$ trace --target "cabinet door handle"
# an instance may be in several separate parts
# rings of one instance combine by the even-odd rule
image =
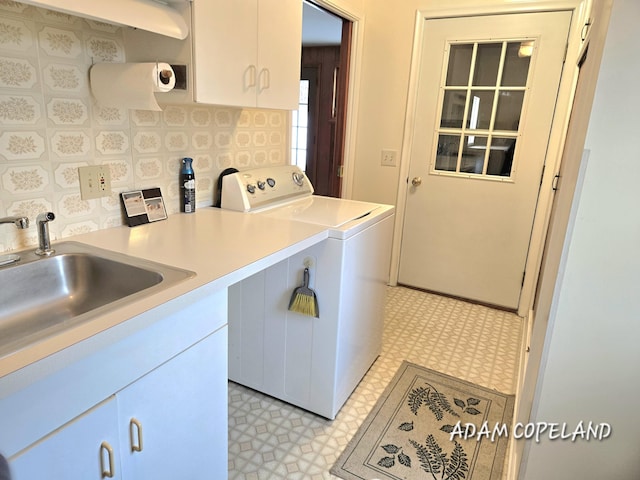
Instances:
[[[270,88],[270,70],[266,68],[263,68],[260,72],[260,90],[265,90]]]
[[[134,418],[131,418],[130,423],[130,443],[132,452],[141,452],[143,448],[142,426],[138,420]]]
[[[114,460],[114,454],[113,450],[111,446],[107,441],[103,441],[100,447],[100,461],[102,474],[102,478],[113,478],[115,473]],[[105,466],[105,452],[108,459],[108,470]]]
[[[251,88],[256,86],[256,75],[257,69],[255,65],[250,65],[245,72],[245,82],[246,88]]]

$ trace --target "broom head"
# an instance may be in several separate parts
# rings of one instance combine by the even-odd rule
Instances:
[[[309,288],[309,269],[305,267],[303,279],[303,285],[294,289],[292,296],[289,303],[288,310],[304,315],[319,318],[319,311],[317,297],[315,292]]]

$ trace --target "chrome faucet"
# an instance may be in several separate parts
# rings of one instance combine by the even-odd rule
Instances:
[[[19,229],[26,229],[29,225],[29,221],[28,217],[24,216],[12,216],[10,217],[0,218],[0,224],[7,224],[12,223]]]
[[[39,248],[34,252],[38,255],[43,256],[48,256],[56,252],[51,247],[48,225],[48,222],[54,220],[55,216],[53,212],[40,213],[36,218],[36,222],[39,242]]]
[[[0,218],[0,224],[8,224],[12,223],[19,229],[26,229],[29,225],[29,221],[28,217],[24,216],[12,216],[8,217]],[[11,265],[20,261],[20,256],[16,254],[5,254],[0,256],[0,267],[7,265]]]

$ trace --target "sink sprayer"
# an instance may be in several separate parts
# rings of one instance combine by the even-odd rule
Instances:
[[[34,252],[38,255],[43,256],[49,256],[55,252],[55,250],[51,248],[50,236],[49,235],[48,222],[52,221],[56,218],[53,212],[40,213],[36,218],[36,222],[39,242],[39,248]]]

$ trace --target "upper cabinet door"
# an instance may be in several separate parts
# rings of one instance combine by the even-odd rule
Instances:
[[[258,8],[258,39],[257,52],[259,69],[258,74],[257,107],[266,108],[276,108],[294,110],[298,108],[299,94],[301,56],[302,16],[302,0],[257,0]]]
[[[195,75],[194,96],[196,102],[237,106],[255,106],[257,75],[258,70],[256,48],[258,41],[258,14],[255,0],[199,0],[192,3],[193,70]]]

